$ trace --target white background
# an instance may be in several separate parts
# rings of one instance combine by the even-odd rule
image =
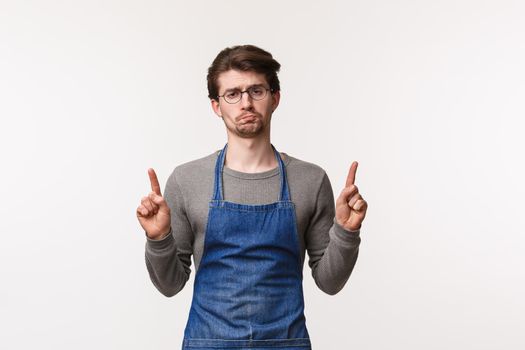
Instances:
[[[345,288],[333,297],[317,289],[305,264],[306,317],[314,349],[523,349],[525,313],[524,188],[525,4],[521,1],[446,0],[442,1],[207,1],[0,1],[0,142],[1,162],[0,349],[179,349],[191,299],[194,273],[183,291],[171,299],[161,295],[149,280],[144,259],[145,237],[134,214],[142,196],[150,192],[147,167],[155,168],[162,186],[175,166],[222,148],[227,137],[221,120],[212,113],[206,91],[206,70],[217,53],[227,46],[251,43],[269,50],[281,64],[282,100],[272,122],[272,143],[281,151],[324,167],[338,196],[352,160],[360,161],[356,182],[369,205],[358,263]]]

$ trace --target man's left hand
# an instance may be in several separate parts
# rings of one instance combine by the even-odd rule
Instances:
[[[354,183],[358,164],[355,160],[351,166],[347,178],[345,187],[341,192],[336,202],[336,222],[346,230],[353,231],[360,229],[361,224],[365,217],[368,205],[366,201],[362,198],[356,185]]]

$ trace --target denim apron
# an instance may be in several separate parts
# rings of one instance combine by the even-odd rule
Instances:
[[[219,349],[273,349],[302,350],[311,349],[309,335],[305,324],[301,258],[297,233],[294,205],[291,201],[283,160],[272,144],[272,148],[279,165],[281,190],[279,201],[270,204],[248,205],[223,201],[222,175],[227,145],[220,152],[216,163],[213,198],[210,202],[203,254],[195,279],[193,297],[188,320],[184,333],[182,349],[202,350]]]

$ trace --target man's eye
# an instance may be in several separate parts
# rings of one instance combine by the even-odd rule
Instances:
[[[240,92],[235,90],[231,91],[230,91],[225,94],[225,97],[229,98],[233,98],[238,97],[238,96]]]
[[[264,93],[264,89],[261,87],[255,87],[251,89],[251,93],[256,96],[260,96]]]

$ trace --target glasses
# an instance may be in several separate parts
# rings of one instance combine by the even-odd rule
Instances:
[[[247,89],[243,91],[237,89],[227,90],[224,95],[218,95],[217,98],[223,97],[226,102],[230,104],[234,104],[240,101],[243,93],[247,93],[254,100],[261,100],[265,98],[267,94],[267,90],[273,92],[273,89],[265,88],[264,86],[260,86],[252,86]]]

